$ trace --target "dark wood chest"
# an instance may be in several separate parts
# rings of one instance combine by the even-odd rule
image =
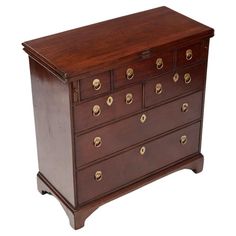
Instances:
[[[58,198],[69,217],[71,225],[76,229],[82,227],[86,218],[101,205],[168,174],[187,167],[197,173],[203,169],[203,157],[201,153],[201,138],[209,40],[214,34],[213,28],[208,27],[165,7],[155,9],[48,36],[23,43],[24,49],[29,56],[38,151],[39,172],[37,176],[40,193],[50,193]]]

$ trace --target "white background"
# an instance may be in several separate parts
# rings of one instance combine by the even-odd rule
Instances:
[[[235,59],[236,49],[235,26],[236,18],[234,1],[204,1],[196,0],[162,1],[146,0],[106,1],[102,0],[96,1],[53,1],[43,0],[37,1],[27,0],[15,1],[9,0],[0,2],[0,66],[1,70],[0,97],[0,224],[0,235],[119,235],[192,235],[236,235],[236,192],[235,149],[236,143],[235,94],[236,84]],[[215,29],[215,37],[211,40],[209,60],[202,152],[205,156],[205,162],[204,171],[197,175],[188,170],[183,170],[153,183],[123,197],[102,206],[87,219],[85,227],[78,231],[74,231],[70,226],[66,215],[57,200],[48,195],[42,196],[38,193],[36,187],[37,157],[30,81],[27,55],[22,50],[21,43],[24,41],[116,17],[157,7],[165,5],[210,26]]]

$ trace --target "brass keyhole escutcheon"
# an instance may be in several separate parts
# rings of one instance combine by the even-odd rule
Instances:
[[[94,105],[93,107],[92,114],[93,112],[93,116],[99,116],[101,113],[101,109],[99,105]]]
[[[140,122],[143,123],[146,121],[147,117],[145,114],[141,114],[143,115],[140,117]]]
[[[189,73],[185,73],[187,74],[184,74],[184,80],[186,84],[189,84],[191,81],[191,75]]]
[[[164,65],[163,60],[162,58],[157,58],[156,62],[156,66],[158,70],[162,69]]]
[[[145,146],[142,146],[140,149],[140,154],[143,155],[144,155],[146,150]]]
[[[130,68],[129,67],[126,71],[126,76],[127,80],[132,80],[134,77],[134,69]]]
[[[189,104],[187,103],[183,103],[181,107],[181,111],[183,112],[187,112],[189,108]]]
[[[95,147],[97,148],[101,146],[102,142],[102,141],[101,137],[95,137],[93,142]]]
[[[102,171],[98,170],[100,171],[96,171],[94,175],[95,180],[98,182],[102,180]]]
[[[177,73],[175,73],[173,77],[173,81],[176,82],[179,80],[179,74]]]
[[[187,50],[186,51],[186,60],[188,60],[188,61],[192,59],[193,55],[192,51],[193,50],[189,49]]]
[[[187,143],[187,137],[188,136],[185,135],[181,136],[180,141],[181,144],[184,145]]]
[[[108,106],[111,106],[113,102],[113,98],[114,97],[110,96],[108,97],[106,102]]]
[[[94,79],[93,82],[93,86],[94,90],[100,90],[101,88],[101,83],[99,79]]]
[[[131,104],[133,101],[133,97],[132,93],[127,93],[126,95],[125,102],[126,100],[126,104]]]
[[[162,84],[161,83],[157,83],[155,87],[155,93],[157,94],[161,94],[162,92]]]

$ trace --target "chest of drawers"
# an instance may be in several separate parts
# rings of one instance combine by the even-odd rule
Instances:
[[[37,39],[22,43],[29,56],[38,152],[39,172],[37,176],[39,192],[50,193],[60,201],[70,220],[71,225],[76,229],[82,227],[86,218],[101,205],[175,171],[187,168],[197,173],[201,171],[203,166],[203,157],[200,151],[203,116],[203,111],[209,39],[214,33],[213,29],[201,24],[166,7],[154,9]]]

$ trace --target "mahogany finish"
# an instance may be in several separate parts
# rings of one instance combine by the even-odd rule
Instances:
[[[196,174],[203,169],[203,157],[201,153],[201,143],[203,112],[209,40],[214,35],[214,30],[166,7],[161,7],[150,10],[33,40],[23,43],[24,49],[29,55],[38,152],[39,170],[37,177],[39,190],[42,194],[51,193],[60,201],[70,221],[71,226],[76,229],[83,227],[86,218],[101,205],[166,175],[185,168],[192,169]]]
[[[118,121],[112,124],[78,136],[75,140],[77,158],[76,163],[78,167],[96,160],[100,158],[121,150],[168,131],[180,126],[200,119],[201,117],[202,91],[191,95],[150,110],[148,110],[123,120]],[[102,145],[98,148],[94,147],[93,142],[94,138],[98,136],[102,138]],[[186,112],[182,112],[181,108],[184,103],[188,103],[190,109]],[[143,113],[147,117],[145,122],[143,124],[140,120]]]
[[[92,166],[78,172],[78,179],[77,183],[81,193],[78,196],[78,200],[79,204],[90,200],[96,198],[122,186],[126,185],[133,181],[135,181],[152,172],[177,161],[185,157],[198,152],[199,134],[200,123],[195,123],[195,124],[183,129],[152,141],[145,143],[143,143],[137,147],[121,154]],[[98,182],[94,181],[94,174],[97,170],[101,170],[103,174],[103,181]],[[183,145],[179,142],[182,135],[187,135],[188,139],[187,143]],[[145,146],[146,150],[143,156],[140,153],[140,147]]]
[[[142,85],[136,85],[131,87],[130,87],[114,93],[112,93],[107,96],[101,97],[88,102],[83,103],[78,105],[74,107],[75,121],[75,132],[79,132],[98,125],[111,120],[117,119],[125,115],[135,112],[140,111],[142,107]],[[126,104],[126,94],[132,93],[133,97],[133,102],[130,104]],[[93,107],[98,104],[100,108],[100,115],[96,116],[93,115]],[[107,105],[107,101],[111,95],[113,100],[112,105]]]

